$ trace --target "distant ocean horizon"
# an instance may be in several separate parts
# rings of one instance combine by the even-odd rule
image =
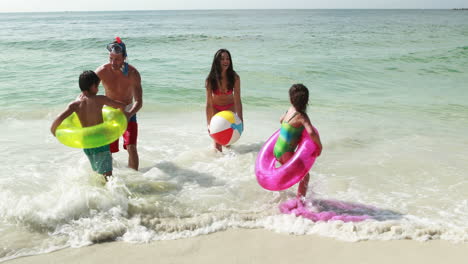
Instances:
[[[287,234],[324,236],[346,241],[411,239],[421,241],[438,239],[461,243],[468,242],[468,69],[468,13],[445,9],[340,9],[276,10],[197,10],[0,13],[0,44],[3,62],[0,66],[0,123],[3,128],[0,181],[0,262],[21,256],[40,254],[67,247],[80,247],[104,241],[147,242],[156,240],[181,239],[236,228],[259,228]],[[138,114],[139,130],[138,145],[141,171],[136,172],[127,168],[127,154],[122,151],[114,155],[114,180],[104,186],[99,175],[93,173],[83,151],[62,146],[49,132],[51,121],[79,94],[78,75],[84,70],[94,70],[109,60],[105,46],[119,35],[127,46],[129,63],[137,68],[142,78],[144,106]],[[289,108],[288,89],[293,83],[304,83],[310,90],[308,114],[320,133],[324,149],[311,171],[307,201],[321,209],[339,214],[368,214],[372,219],[357,223],[337,221],[319,222],[280,213],[277,205],[294,197],[297,186],[281,192],[272,192],[262,189],[255,180],[254,166],[258,151],[271,134],[279,128],[279,117]],[[216,51],[224,47],[231,51],[234,69],[240,75],[245,129],[239,141],[222,153],[213,153],[211,140],[206,131],[204,83]]]
[[[349,11],[371,10],[382,11],[402,11],[409,10],[407,11],[428,10],[444,10],[461,11],[468,10],[468,7],[455,7],[441,8],[426,8],[422,7],[418,8],[242,8],[222,9],[224,8],[216,9],[136,9],[128,10],[130,9],[114,10],[77,10],[35,11],[16,11],[0,12],[0,14],[19,14],[23,13],[27,14],[36,13],[83,13],[106,12],[161,12],[170,11],[168,12],[177,11],[189,12],[194,11],[282,11],[280,10],[291,11],[297,10],[306,11],[344,11],[342,10]]]

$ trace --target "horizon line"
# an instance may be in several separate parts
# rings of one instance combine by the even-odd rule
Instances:
[[[133,9],[111,10],[67,10],[45,11],[0,11],[0,14],[13,13],[61,13],[68,12],[66,13],[77,12],[75,13],[84,12],[133,12],[166,11],[225,11],[248,10],[468,10],[468,8],[459,8],[453,7],[455,8],[242,8],[226,9],[222,8],[202,9]]]

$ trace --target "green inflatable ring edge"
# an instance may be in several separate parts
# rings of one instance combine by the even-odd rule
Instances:
[[[118,139],[125,131],[127,127],[127,120],[125,115],[118,109],[107,106],[102,108],[103,123],[93,126],[83,128],[76,113],[74,113],[65,119],[56,129],[56,138],[63,144],[70,147],[83,149],[100,147],[111,143]]]

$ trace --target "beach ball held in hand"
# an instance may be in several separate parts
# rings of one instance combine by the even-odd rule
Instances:
[[[212,117],[209,128],[210,132],[210,136],[219,144],[224,146],[234,144],[239,138],[243,131],[243,125],[241,120],[236,114],[231,111],[221,111]]]

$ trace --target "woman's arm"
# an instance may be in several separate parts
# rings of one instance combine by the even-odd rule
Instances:
[[[207,126],[209,127],[210,122],[212,117],[214,113],[213,109],[212,96],[212,91],[210,83],[207,81],[205,82],[206,92],[206,112]]]
[[[234,99],[235,111],[239,117],[242,121],[243,123],[243,113],[241,97],[240,81],[240,77],[237,75],[236,76],[236,80],[234,86]]]

